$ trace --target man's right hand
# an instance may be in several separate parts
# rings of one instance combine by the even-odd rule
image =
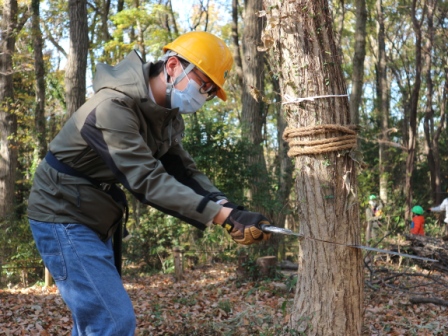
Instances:
[[[266,217],[259,213],[246,211],[242,211],[234,208],[222,225],[229,233],[234,241],[240,244],[248,245],[262,241],[267,240],[271,237],[270,233],[263,232],[260,225],[262,224],[271,225],[269,221]]]

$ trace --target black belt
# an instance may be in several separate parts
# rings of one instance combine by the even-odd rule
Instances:
[[[112,226],[118,225],[113,236],[113,249],[115,265],[121,277],[122,265],[122,251],[123,225],[124,227],[124,235],[127,235],[126,225],[129,215],[129,211],[126,196],[123,190],[119,188],[116,184],[109,184],[100,182],[60,161],[55,156],[51,151],[48,151],[45,157],[45,159],[50,166],[56,170],[62,173],[73,176],[83,178],[87,180],[99,189],[110,195],[114,200],[116,202],[123,205],[125,209],[124,224],[122,218]]]

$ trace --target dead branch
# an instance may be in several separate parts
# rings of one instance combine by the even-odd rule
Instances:
[[[447,306],[448,306],[448,301],[440,299],[435,298],[417,297],[412,297],[408,300],[412,303],[418,304],[421,303],[430,303],[438,305]]]

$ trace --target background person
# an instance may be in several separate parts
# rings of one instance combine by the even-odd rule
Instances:
[[[378,206],[380,205],[376,196],[373,194],[369,196],[368,208],[367,206],[365,213],[367,222],[366,229],[366,234],[365,236],[367,245],[371,241],[376,239],[381,226],[380,220],[382,213],[382,205],[380,209]]]
[[[420,235],[424,236],[425,234],[424,229],[425,219],[423,215],[424,211],[422,207],[418,205],[417,205],[412,208],[412,220],[410,226],[410,232],[411,234]]]
[[[445,212],[445,217],[444,221],[448,226],[448,198],[445,198],[440,205],[427,209],[427,212]]]

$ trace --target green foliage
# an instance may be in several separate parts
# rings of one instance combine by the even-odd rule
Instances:
[[[138,49],[138,43],[156,59],[160,57],[162,52],[162,47],[172,39],[165,27],[161,25],[165,18],[169,15],[169,11],[166,6],[154,4],[148,4],[138,8],[131,8],[123,10],[115,15],[111,16],[111,20],[115,26],[112,35],[113,39],[107,42],[104,47],[105,53],[115,53],[116,56],[125,55],[134,49]],[[104,61],[108,60],[103,57],[99,61]],[[140,37],[138,38],[130,38],[132,37]]]
[[[154,210],[149,212],[141,217],[139,226],[132,232],[132,236],[129,241],[124,243],[124,255],[128,263],[138,264],[144,262],[142,269],[147,271],[156,270],[161,270],[164,272],[171,272],[173,269],[172,251],[173,247],[179,245],[180,237],[189,230],[185,224],[181,224],[179,220]]]
[[[3,232],[0,236],[0,287],[10,282],[14,284],[20,281],[19,274],[22,269],[28,270],[28,275],[30,283],[36,281],[42,274],[42,262],[40,256],[34,243],[28,221],[26,218],[19,220],[12,220],[6,221],[0,224],[0,228]]]
[[[197,165],[211,181],[233,201],[242,203],[245,201],[244,196],[244,191],[249,182],[250,174],[246,168],[245,160],[247,151],[249,145],[240,139],[234,132],[234,126],[226,120],[226,114],[213,109],[208,111],[202,111],[186,118],[186,135],[183,141],[184,147],[194,158]]]

